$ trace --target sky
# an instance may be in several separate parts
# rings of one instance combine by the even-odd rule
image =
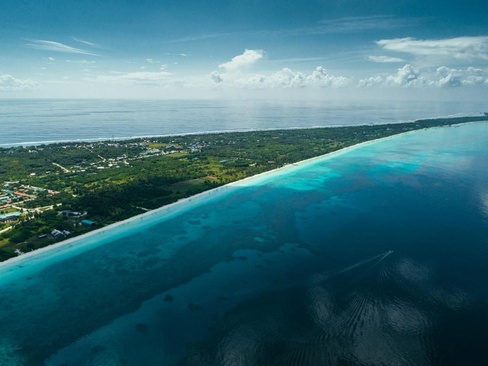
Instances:
[[[484,0],[369,0],[139,0],[135,1],[123,0],[0,0],[0,98],[131,98],[140,99],[177,98],[285,97],[302,98],[342,98],[346,97],[475,99],[484,100],[488,95],[488,2]]]

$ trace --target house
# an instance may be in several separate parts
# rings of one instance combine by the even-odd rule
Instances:
[[[21,212],[17,211],[18,212],[13,212],[5,214],[0,214],[0,221],[6,222],[9,221],[17,220],[21,216]]]
[[[51,231],[51,235],[55,238],[57,238],[61,236],[65,236],[64,235],[60,230],[55,229]]]
[[[91,227],[95,225],[96,223],[90,220],[86,220],[86,219],[80,222],[82,226],[89,227]]]
[[[63,209],[62,214],[66,216],[71,217],[79,218],[83,216],[83,214],[79,212],[67,210],[64,210]]]

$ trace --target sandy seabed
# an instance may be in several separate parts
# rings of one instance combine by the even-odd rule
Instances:
[[[0,263],[0,270],[3,274],[12,273],[21,268],[32,263],[36,263],[57,257],[61,257],[61,254],[68,254],[73,251],[80,252],[98,246],[101,240],[107,238],[107,232],[115,232],[116,229],[129,226],[133,227],[142,223],[149,223],[153,220],[160,220],[170,218],[185,212],[193,207],[197,204],[226,190],[233,186],[240,187],[250,186],[254,182],[264,179],[269,179],[276,175],[281,175],[314,162],[333,158],[348,152],[370,144],[395,138],[402,135],[416,133],[425,129],[421,129],[363,142],[332,152],[295,163],[290,164],[227,184],[223,186],[212,189],[158,208],[106,226],[72,238],[64,240],[58,243],[23,254]],[[81,241],[85,241],[85,243],[78,245]]]

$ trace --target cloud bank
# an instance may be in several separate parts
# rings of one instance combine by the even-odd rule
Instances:
[[[250,50],[246,49],[244,53],[234,57],[228,62],[218,65],[223,72],[215,71],[209,75],[211,84],[220,88],[261,89],[322,88],[405,88],[443,88],[465,86],[488,86],[488,79],[484,70],[470,66],[466,69],[450,68],[446,66],[440,66],[417,69],[412,64],[408,63],[397,69],[396,73],[375,75],[355,81],[350,77],[333,75],[322,66],[318,66],[309,74],[286,67],[278,71],[267,73],[251,73],[246,71],[249,66],[254,64],[263,57],[264,52],[260,50]],[[470,47],[468,42],[461,47],[460,39],[452,39],[441,42],[426,43],[408,38],[386,41],[377,41],[386,48],[397,50],[402,49],[411,52],[428,53],[419,49],[430,49],[430,54],[438,54],[449,45],[452,51],[455,47],[460,54],[464,49],[466,55],[474,43],[482,41],[480,37],[468,37],[472,42]],[[382,56],[368,56],[370,61],[387,64],[405,62],[402,58]]]
[[[38,83],[32,80],[28,79],[15,79],[12,75],[8,74],[0,74],[0,91],[24,91],[31,90],[35,89],[39,87]]]
[[[398,69],[396,74],[385,76],[378,75],[359,80],[358,87],[399,87],[403,88],[407,87],[436,87],[443,88],[467,86],[488,86],[488,77],[484,71],[478,68],[470,67],[463,69],[457,69],[444,66],[438,67],[433,71],[429,69],[421,71],[417,70],[410,63]]]
[[[443,66],[436,69],[436,74],[439,78],[436,84],[441,87],[456,87],[463,86],[484,85],[488,85],[488,78],[483,71],[483,70],[472,67],[468,67],[467,69],[454,69]]]
[[[240,88],[259,89],[285,89],[294,88],[317,87],[325,88],[329,87],[334,88],[338,88],[351,85],[352,79],[341,76],[335,76],[328,73],[322,66],[318,66],[313,72],[308,75],[300,72],[294,71],[288,68],[284,68],[268,75],[261,74],[241,75],[235,79],[230,75],[222,75],[217,72],[213,72],[210,76],[211,80],[216,84]]]

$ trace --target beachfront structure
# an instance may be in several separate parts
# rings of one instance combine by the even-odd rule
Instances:
[[[62,232],[59,230],[55,229],[51,231],[51,235],[55,238],[57,238],[61,236],[64,236]]]
[[[3,222],[11,221],[19,219],[22,213],[19,211],[15,212],[13,212],[5,214],[0,214],[0,221]]]

